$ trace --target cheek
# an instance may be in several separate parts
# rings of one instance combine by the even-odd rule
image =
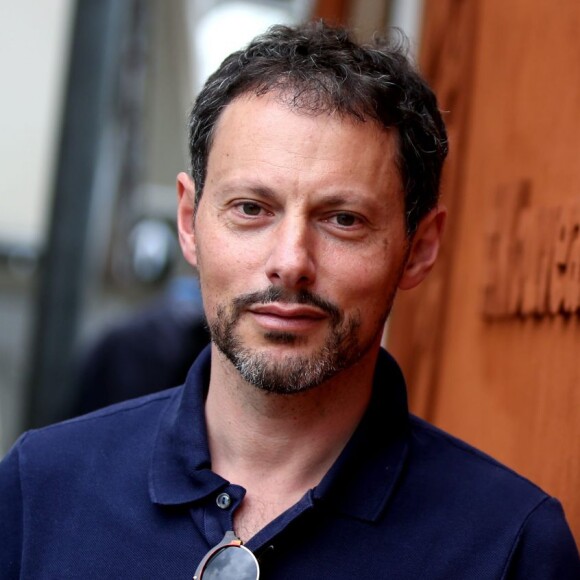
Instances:
[[[259,279],[261,270],[259,261],[256,256],[256,252],[245,249],[235,240],[226,240],[214,235],[203,235],[208,232],[201,231],[198,244],[198,269],[202,294],[207,315],[211,317],[215,313],[217,306],[226,305],[235,297],[250,292],[263,289],[267,284],[267,279],[261,283]]]
[[[375,336],[382,335],[382,327],[391,309],[394,297],[397,290],[400,266],[390,269],[373,268],[368,266],[356,268],[353,272],[350,285],[345,285],[346,293],[342,295],[344,312],[348,314],[354,314],[360,317],[361,325],[361,336]]]
[[[342,255],[332,262],[332,266],[327,269],[328,279],[332,281],[329,289],[330,293],[338,297],[342,295],[342,299],[351,305],[361,308],[381,309],[387,303],[399,281],[403,260],[403,256],[390,256],[385,252],[370,252],[366,254],[357,252],[350,256]]]

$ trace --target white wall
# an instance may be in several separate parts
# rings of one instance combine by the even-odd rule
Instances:
[[[58,141],[64,84],[68,61],[68,49],[74,6],[73,0],[0,0],[0,243],[31,245],[37,248],[44,240],[46,226],[49,196],[51,192]]]
[[[413,57],[417,57],[418,53],[422,24],[422,20],[424,0],[394,0],[392,4],[391,18],[390,25],[401,28],[410,39]]]

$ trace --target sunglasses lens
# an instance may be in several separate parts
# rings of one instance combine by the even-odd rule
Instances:
[[[259,577],[259,570],[257,562],[252,553],[246,548],[234,546],[227,546],[220,550],[210,559],[205,568],[202,575],[202,580],[257,580]]]

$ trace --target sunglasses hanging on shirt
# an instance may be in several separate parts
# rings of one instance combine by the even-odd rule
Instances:
[[[205,555],[196,570],[193,580],[259,580],[260,572],[258,561],[252,552],[242,544],[233,531],[227,531],[222,540]]]

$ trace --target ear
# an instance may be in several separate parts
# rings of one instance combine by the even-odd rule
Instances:
[[[195,187],[192,178],[184,172],[180,172],[177,177],[177,190],[178,200],[177,223],[180,246],[183,254],[185,258],[192,266],[197,267],[197,254],[196,250],[194,226],[195,206]]]
[[[405,290],[413,288],[422,282],[432,268],[438,255],[441,238],[445,223],[447,214],[447,209],[443,206],[438,206],[429,212],[421,221],[411,241],[411,246],[408,258],[401,278],[399,282],[399,288]]]

